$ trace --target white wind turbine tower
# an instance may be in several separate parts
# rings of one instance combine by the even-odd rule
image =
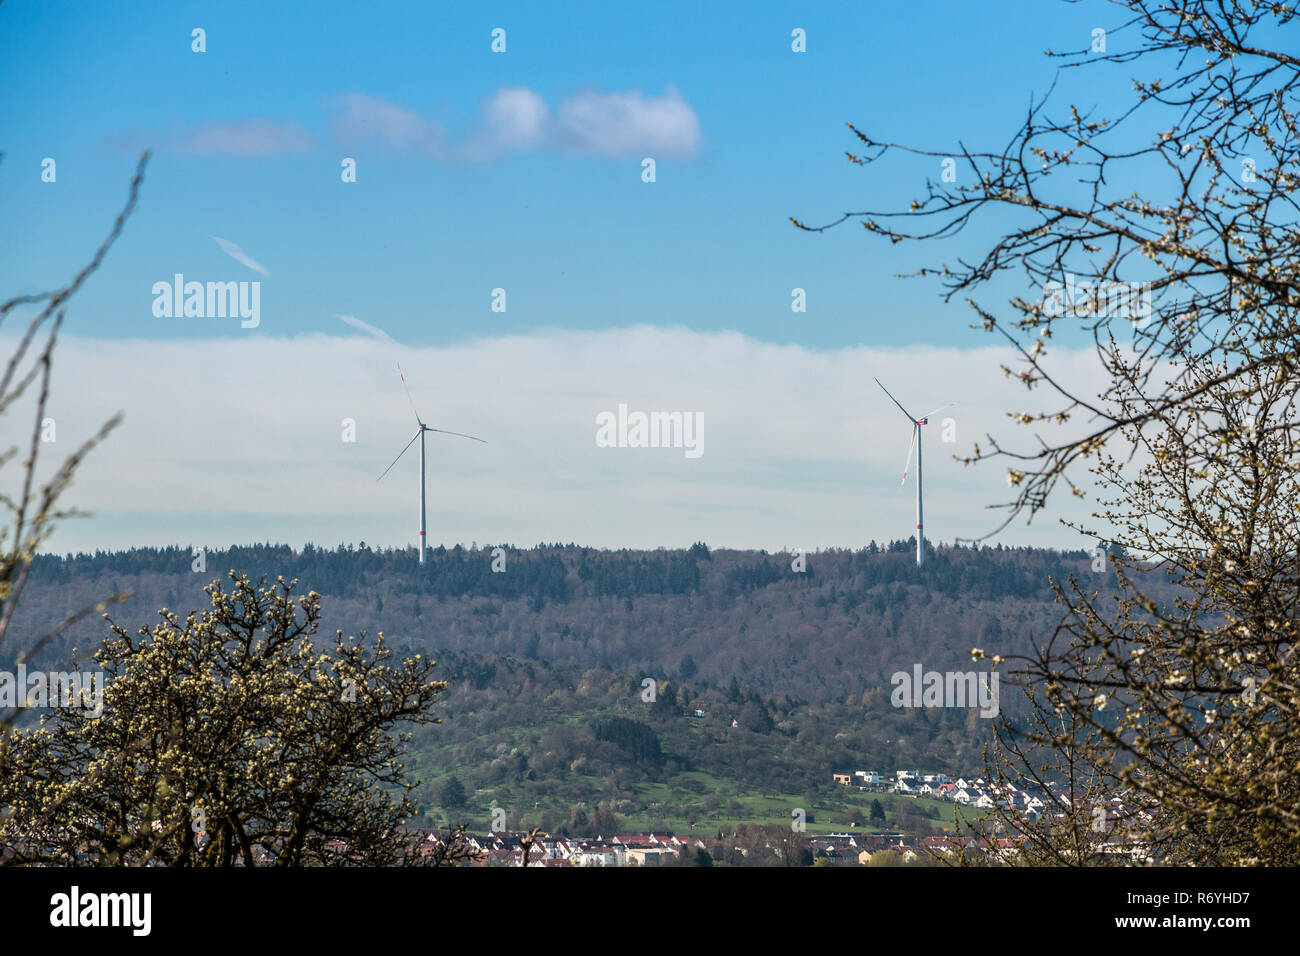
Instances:
[[[917,545],[916,562],[918,567],[922,565],[924,552],[922,478],[921,426],[928,424],[929,417],[957,403],[949,403],[939,407],[919,418],[913,417],[883,385],[878,379],[874,379],[885,393],[911,422],[913,430],[900,489],[905,483],[913,449],[915,448],[917,457],[916,540]]]
[[[425,562],[426,532],[425,456],[425,433],[430,432],[452,435],[486,443],[483,439],[469,435],[431,427],[425,425],[416,410],[403,374],[398,363],[398,371],[412,409],[417,420],[418,430],[416,434],[377,480],[381,480],[395,465],[416,440],[420,440],[420,474],[419,497],[420,501],[419,562],[422,566]]]

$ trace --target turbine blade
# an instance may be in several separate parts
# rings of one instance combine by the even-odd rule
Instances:
[[[936,408],[922,417],[928,419],[928,418],[950,407],[954,407],[959,404],[956,402],[951,402]]]
[[[426,427],[427,431],[440,433],[463,437],[484,443],[486,443],[486,441],[480,438],[470,435],[442,429]]]
[[[410,392],[399,363],[396,364],[399,372],[406,395],[417,420],[417,424],[423,425],[423,423],[416,409]]]
[[[914,448],[915,448],[920,429],[919,426],[914,423],[911,442],[910,441],[902,479],[900,483],[900,490],[905,484],[908,472],[910,469],[910,462]]]
[[[393,461],[376,480],[379,481],[394,467],[397,462],[420,436],[421,432],[417,431],[415,435],[407,444]]]
[[[888,392],[878,378],[874,379],[882,389],[891,399],[900,410],[907,416],[909,420],[915,423],[916,419],[904,408],[892,394]]]

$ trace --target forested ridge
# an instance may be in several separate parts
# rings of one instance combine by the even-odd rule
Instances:
[[[972,646],[1020,650],[1031,635],[1043,636],[1057,621],[1050,581],[1077,575],[1085,586],[1100,586],[1115,574],[1111,562],[1097,574],[1090,553],[1000,548],[932,548],[925,566],[917,569],[907,540],[886,545],[807,554],[800,561],[788,554],[708,549],[704,544],[677,551],[606,551],[569,545],[434,548],[422,569],[410,550],[374,550],[365,545],[330,548],[260,545],[205,552],[200,572],[190,550],[172,547],[36,558],[17,626],[33,635],[73,609],[129,588],[132,597],[111,611],[117,621],[146,625],[162,606],[182,614],[205,605],[202,586],[234,567],[255,576],[295,578],[324,596],[325,628],[385,633],[396,648],[427,651],[437,647],[647,675],[679,673],[684,661],[691,674],[720,683],[735,677],[759,690],[823,700],[858,692],[917,662],[942,669],[968,663]],[[75,646],[88,650],[103,634],[101,621],[83,621],[44,655],[58,657]]]
[[[421,570],[412,551],[260,545],[205,552],[200,572],[192,550],[144,548],[124,552],[36,557],[16,625],[14,647],[76,608],[129,588],[132,596],[109,613],[131,629],[150,624],[164,605],[182,615],[206,606],[202,586],[231,569],[292,580],[323,595],[323,634],[383,634],[398,653],[433,656],[451,687],[439,711],[444,723],[416,732],[411,764],[422,783],[416,794],[432,820],[456,812],[484,819],[494,803],[556,827],[576,807],[679,826],[683,817],[747,811],[737,794],[803,794],[805,803],[840,799],[828,780],[833,769],[919,766],[963,774],[979,768],[991,724],[972,709],[893,708],[889,675],[920,665],[927,670],[988,670],[969,656],[973,646],[1008,656],[1049,633],[1059,617],[1050,583],[1075,575],[1083,585],[1101,587],[1115,574],[1111,561],[1098,573],[1091,553],[999,548],[931,548],[926,565],[916,568],[912,543],[798,555],[710,549],[703,544],[676,551],[609,551],[566,545],[435,548]],[[38,656],[48,667],[97,646],[106,629],[92,616]],[[462,807],[444,807],[440,796],[453,775],[468,793]],[[1015,714],[1019,691],[1004,685],[1001,707]],[[647,701],[646,680],[654,681],[653,701]]]

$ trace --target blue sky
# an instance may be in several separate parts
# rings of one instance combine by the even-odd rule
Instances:
[[[7,296],[63,283],[101,240],[122,201],[140,148],[155,150],[139,209],[111,256],[69,310],[67,335],[90,342],[136,343],[137,353],[180,357],[160,374],[212,382],[208,408],[229,407],[230,378],[204,364],[218,347],[293,351],[292,343],[315,334],[359,346],[372,340],[337,317],[349,315],[400,342],[431,406],[453,401],[438,386],[459,348],[476,349],[490,380],[494,353],[515,342],[646,327],[660,332],[664,359],[708,340],[793,349],[803,363],[854,356],[907,386],[924,382],[925,368],[907,366],[908,346],[964,351],[991,346],[962,304],[943,305],[933,284],[891,276],[944,258],[942,249],[885,245],[853,223],[819,236],[795,231],[787,217],[824,223],[847,209],[900,206],[939,173],[937,163],[900,158],[866,170],[848,164],[849,120],[881,137],[934,146],[1000,147],[1058,70],[1043,50],[1086,47],[1093,26],[1113,26],[1110,6],[1042,2],[877,4],[378,4],[138,3],[130,7],[10,0],[0,7],[0,187],[8,226],[0,236],[0,288]],[[178,272],[188,280],[261,282],[261,324],[244,330],[238,320],[156,318],[151,287]],[[216,504],[198,534],[331,543],[328,534],[403,544],[409,520],[368,536],[343,525],[313,532],[318,513],[236,521],[234,503]],[[914,389],[921,411],[955,397],[993,410],[998,364],[984,357],[966,381]],[[139,373],[138,362],[123,357],[96,405],[68,411],[78,435],[113,401],[147,419],[159,412],[122,382]],[[182,531],[156,529],[156,516],[115,514],[109,504],[104,543],[189,540]],[[1089,103],[1128,87],[1122,76],[1068,73],[1057,95]],[[304,369],[240,384],[271,414]],[[502,513],[489,531],[447,531],[484,541],[549,531]],[[557,371],[548,394],[544,380],[529,386],[528,414],[545,418],[551,402],[574,391]],[[854,499],[846,497],[807,527],[809,540],[842,545],[833,514]],[[643,405],[688,408],[686,394],[654,389],[655,370],[646,369]],[[851,540],[908,534],[905,520],[854,528]],[[652,511],[622,533],[645,544],[663,524]],[[740,521],[717,528],[725,543],[760,545]],[[753,383],[754,373],[697,365],[700,377]],[[886,420],[897,411],[854,392],[866,415]],[[128,469],[87,488],[107,503]],[[83,525],[65,541],[95,547],[102,539]],[[593,410],[624,400],[615,387],[592,397]],[[393,380],[390,361],[377,353],[374,382]],[[765,473],[756,461],[735,461],[735,476]],[[340,181],[342,159],[356,159],[357,182]],[[473,404],[460,408],[465,430],[481,427]],[[791,312],[791,289],[805,289],[807,312]],[[785,459],[777,486],[807,471]],[[792,29],[806,30],[807,53],[792,52]],[[44,158],[57,161],[57,182],[41,181]],[[206,53],[191,51],[193,28],[205,29]],[[643,158],[656,159],[656,182],[642,182]],[[863,461],[864,488],[887,488]],[[492,32],[506,30],[506,53],[492,53]],[[365,453],[386,464],[386,435]],[[495,288],[506,290],[506,312],[490,310]],[[685,524],[663,544],[690,543]],[[959,511],[973,516],[977,490]]]
[[[1005,141],[1032,91],[1045,91],[1056,69],[1043,50],[1085,45],[1098,9],[1040,1],[1004,3],[996,14],[966,3],[800,5],[598,4],[441,5],[423,4],[135,4],[128,18],[112,5],[11,1],[0,10],[0,74],[6,93],[2,182],[11,227],[0,241],[0,279],[28,291],[61,281],[105,230],[141,146],[156,149],[142,205],[131,229],[72,317],[71,332],[111,336],[207,336],[211,327],[153,318],[147,286],[178,271],[197,278],[259,278],[228,262],[209,236],[233,240],[271,273],[263,287],[266,335],[331,330],[333,313],[355,314],[416,345],[536,328],[597,328],[639,322],[742,331],[765,340],[821,347],[967,340],[965,307],[942,305],[932,284],[891,278],[938,254],[919,247],[890,249],[852,224],[820,236],[797,233],[786,217],[821,223],[850,208],[889,204],[920,191],[933,163],[904,159],[864,171],[843,158],[855,143],[844,122],[904,141],[946,146]],[[658,156],[655,184],[641,182],[641,159],[655,147],[631,145],[619,155],[546,148],[509,149],[477,162],[442,159],[381,142],[337,142],[330,129],[339,98],[358,94],[407,109],[456,133],[481,122],[481,103],[501,89],[532,89],[552,108],[583,90],[662,97],[673,87],[698,119],[698,142],[682,155]],[[257,119],[303,135],[267,155],[239,156],[243,136],[220,131]],[[339,163],[345,155],[358,159],[358,182],[342,184]],[[200,153],[184,151],[179,142],[213,128]],[[46,156],[58,163],[55,189],[37,175]],[[507,289],[507,313],[489,312],[490,291]],[[808,312],[789,310],[794,287],[807,289]],[[206,29],[207,53],[192,53],[190,30]],[[793,27],[807,31],[807,53],[790,51]],[[491,53],[491,29],[506,29],[506,53]]]

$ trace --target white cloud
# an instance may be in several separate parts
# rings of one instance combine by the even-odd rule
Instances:
[[[298,121],[253,118],[229,122],[212,122],[203,124],[181,135],[174,147],[180,152],[203,155],[221,155],[244,158],[308,152],[315,147],[314,138]]]
[[[199,342],[60,339],[49,415],[57,420],[57,445],[42,447],[48,468],[121,407],[126,421],[85,463],[66,499],[96,516],[63,524],[51,545],[58,551],[173,543],[223,545],[238,542],[413,544],[417,537],[417,464],[409,455],[381,484],[374,480],[413,434],[414,423],[393,364],[399,358],[417,404],[429,425],[482,436],[487,445],[439,435],[429,438],[429,526],[431,543],[569,541],[607,547],[685,546],[696,540],[732,547],[858,547],[870,539],[908,538],[914,526],[914,485],[899,490],[899,472],[909,438],[907,424],[871,379],[878,374],[904,403],[924,410],[954,399],[962,404],[934,419],[924,435],[927,536],[940,542],[984,534],[996,527],[1002,513],[985,508],[1006,500],[1005,468],[993,463],[967,469],[952,459],[989,433],[1030,446],[1031,431],[1009,424],[1005,412],[1040,402],[999,373],[1005,350],[936,348],[816,350],[763,343],[737,333],[704,334],[683,329],[639,327],[587,333],[556,332],[494,338],[455,346],[394,349],[389,340],[316,334],[287,339],[238,334]],[[705,454],[691,461],[678,449],[598,448],[595,417],[621,403],[634,410],[702,412]],[[1082,546],[1052,515],[1004,531],[1002,542]],[[1055,349],[1053,370],[1091,395],[1101,383],[1093,353]],[[1092,509],[1063,495],[1055,504],[1077,519]],[[952,417],[958,443],[942,443],[943,419]],[[344,418],[356,422],[356,443],[342,442]]]
[[[240,246],[228,240],[214,236],[210,236],[219,246],[224,253],[249,268],[263,275],[269,276],[269,272],[259,263],[251,258]]]
[[[499,146],[506,148],[529,147],[540,145],[544,140],[549,119],[549,108],[541,96],[527,87],[503,88],[485,102],[483,111],[485,124],[491,132],[492,138]]]
[[[344,149],[376,144],[385,148],[428,156],[442,162],[485,162],[514,150],[545,149],[612,158],[641,157],[689,157],[697,153],[701,140],[700,118],[678,90],[670,85],[663,96],[646,95],[640,91],[582,90],[560,101],[553,112],[542,95],[526,87],[503,87],[481,101],[479,113],[459,136],[451,134],[442,124],[412,108],[359,92],[348,92],[330,101],[329,134]],[[309,152],[317,147],[316,139],[298,120],[250,119],[205,123],[177,134],[159,135],[138,130],[106,136],[103,142],[110,148],[132,152],[159,142],[180,153],[250,158]]]
[[[557,127],[561,141],[569,147],[578,151],[610,156],[633,156],[646,153],[658,156],[689,156],[695,153],[700,141],[699,118],[676,89],[670,86],[664,97],[645,97],[639,91],[605,93],[597,91],[582,92],[564,101],[558,111]]]
[[[501,88],[481,102],[481,114],[465,134],[455,139],[438,123],[409,108],[359,93],[349,93],[337,100],[331,130],[344,148],[373,141],[392,149],[420,153],[445,162],[482,162],[512,150],[546,148],[606,157],[637,157],[647,154],[679,158],[695,154],[700,142],[699,118],[674,86],[663,97],[647,96],[638,91],[621,92],[581,91],[561,101],[553,115],[542,95],[526,87]]]
[[[442,151],[443,132],[438,125],[408,108],[363,94],[354,92],[343,95],[334,103],[336,111],[330,126],[335,137],[348,145],[374,140],[393,148],[439,155]]]

